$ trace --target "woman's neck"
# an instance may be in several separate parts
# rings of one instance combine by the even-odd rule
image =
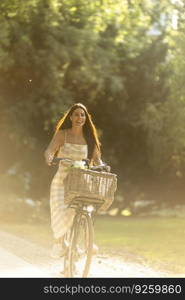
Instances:
[[[80,128],[76,127],[72,127],[71,130],[71,134],[74,136],[82,136],[83,135],[83,131],[81,127]]]
[[[67,142],[75,144],[79,144],[84,145],[86,144],[86,141],[83,135],[83,131],[82,128],[70,128],[69,130],[68,128],[67,138]]]

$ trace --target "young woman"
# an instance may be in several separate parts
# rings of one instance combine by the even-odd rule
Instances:
[[[47,164],[50,165],[57,152],[57,157],[71,158],[69,159],[76,160],[89,159],[91,165],[98,165],[102,163],[101,158],[100,144],[95,126],[87,109],[82,103],[76,103],[69,109],[61,120],[57,124],[55,133],[50,143],[45,152],[45,156]],[[63,249],[62,244],[63,236],[71,226],[73,221],[74,213],[73,209],[67,207],[67,206],[64,202],[64,188],[63,181],[67,174],[69,164],[61,161],[57,171],[52,181],[50,191],[51,226],[54,234],[55,242],[52,249],[51,256],[55,258],[63,256],[65,249]]]

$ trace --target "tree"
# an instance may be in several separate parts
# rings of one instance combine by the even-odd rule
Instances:
[[[25,1],[9,0],[0,2],[1,47],[0,52],[1,121],[1,139],[3,143],[2,155],[6,158],[2,161],[1,171],[3,171],[2,180],[4,189],[8,187],[12,176],[8,172],[15,170],[17,186],[16,193],[26,195],[36,199],[48,193],[50,177],[54,174],[44,167],[43,152],[53,133],[54,125],[68,107],[75,102],[81,102],[85,104],[95,119],[102,143],[103,159],[112,165],[112,170],[118,174],[120,185],[119,190],[122,195],[130,184],[129,194],[134,185],[137,194],[143,181],[154,176],[164,176],[174,172],[174,160],[170,158],[174,155],[179,157],[182,171],[184,140],[183,87],[182,83],[183,69],[182,59],[184,46],[182,39],[184,30],[182,25],[176,32],[170,27],[174,6],[169,0],[144,1],[102,0],[92,1],[78,0],[33,0]]]

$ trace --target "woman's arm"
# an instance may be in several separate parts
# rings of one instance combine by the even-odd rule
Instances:
[[[93,155],[93,164],[96,165],[101,165],[102,164],[101,155],[100,151],[98,150],[97,145],[95,145]]]
[[[101,159],[101,154],[96,145],[93,153],[93,156],[92,163],[90,163],[90,166],[93,166],[93,164],[96,165],[103,165],[103,161]],[[105,165],[104,170],[105,168],[106,172],[111,172],[111,167],[107,165]]]
[[[51,163],[55,154],[64,143],[64,131],[60,130],[58,131],[56,132],[58,133],[55,133],[52,139],[44,153],[45,159],[47,164],[50,165],[51,165]]]

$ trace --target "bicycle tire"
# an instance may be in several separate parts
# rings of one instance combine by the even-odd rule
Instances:
[[[91,217],[86,213],[79,213],[81,214],[77,214],[74,220],[73,226],[71,230],[71,238],[69,248],[68,256],[69,270],[68,268],[69,273],[69,277],[87,277],[90,269],[92,254],[93,256],[93,245],[94,233],[92,221]]]
[[[69,246],[71,238],[72,229],[71,228],[65,233],[64,237],[64,241],[66,245],[67,243],[67,248],[65,256],[64,254],[63,268],[64,272],[63,270],[64,277],[69,277]]]

